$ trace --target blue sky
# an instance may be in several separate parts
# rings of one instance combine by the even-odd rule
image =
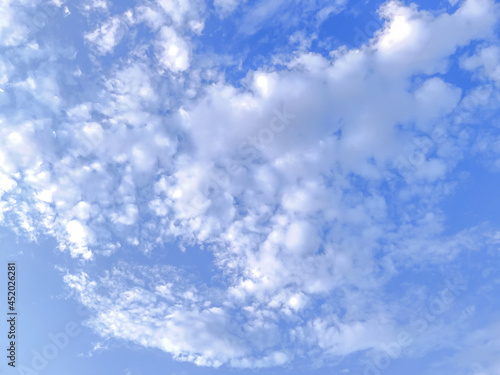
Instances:
[[[115,374],[119,375],[190,374],[417,374],[500,375],[499,267],[500,203],[497,192],[500,181],[500,51],[499,36],[500,4],[493,0],[400,1],[316,0],[148,0],[128,1],[0,0],[0,257],[5,281],[7,261],[18,262],[18,319],[17,366],[11,369],[3,359],[0,370],[9,374]]]

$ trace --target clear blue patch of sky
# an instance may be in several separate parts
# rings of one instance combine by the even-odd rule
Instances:
[[[440,206],[447,218],[446,225],[448,233],[462,230],[468,228],[473,227],[486,222],[493,224],[500,222],[500,196],[497,189],[500,185],[500,173],[494,173],[478,160],[470,159],[464,159],[458,166],[454,172],[455,175],[462,173],[464,178],[460,180],[453,194],[443,199]]]

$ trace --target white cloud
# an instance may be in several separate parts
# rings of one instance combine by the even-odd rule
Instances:
[[[484,70],[484,74],[489,78],[493,80],[499,85],[500,79],[500,48],[497,46],[480,47],[476,54],[467,58],[462,61],[462,66],[466,69],[470,70],[474,70],[480,68]]]
[[[189,68],[190,60],[190,53],[188,45],[172,28],[166,26],[161,29],[159,38],[157,44],[157,50],[158,48],[157,56],[160,63],[163,67],[170,70],[175,73],[184,71]]]
[[[0,22],[0,45],[7,46],[19,46],[27,41],[30,30],[27,25],[20,22],[19,18],[22,7],[18,7],[15,1],[7,0],[2,0],[0,3],[0,12],[2,15]],[[22,1],[21,4],[26,5],[30,3],[36,4],[36,2],[26,1]]]
[[[391,340],[400,326],[398,296],[385,296],[383,289],[387,280],[406,269],[445,264],[489,241],[481,228],[443,236],[444,218],[436,202],[451,192],[454,181],[444,180],[464,155],[455,151],[468,142],[465,126],[460,130],[449,118],[461,112],[460,100],[470,94],[445,76],[454,52],[478,40],[489,43],[498,18],[498,4],[484,0],[466,0],[454,14],[433,14],[391,0],[379,11],[387,22],[369,43],[356,49],[338,48],[329,57],[308,51],[305,44],[298,53],[276,59],[278,65],[247,72],[245,89],[235,86],[212,66],[199,65],[191,39],[203,31],[204,20],[195,2],[169,1],[143,4],[123,16],[110,16],[85,37],[100,54],[111,53],[126,32],[144,21],[153,35],[148,46],[134,46],[128,55],[111,66],[94,64],[100,79],[85,87],[88,71],[70,79],[82,84],[81,92],[65,81],[59,65],[46,57],[55,52],[68,57],[75,54],[42,45],[27,54],[34,67],[26,74],[13,74],[14,64],[8,61],[0,65],[0,83],[5,86],[5,99],[31,105],[2,112],[0,134],[0,180],[2,223],[24,230],[28,235],[51,234],[74,258],[90,259],[115,253],[125,246],[148,252],[167,242],[202,246],[211,251],[225,283],[224,288],[194,288],[201,282],[182,278],[175,269],[116,267],[107,275],[69,274],[64,280],[95,313],[89,324],[103,336],[118,337],[171,353],[177,359],[203,365],[254,368],[285,365],[299,355],[331,359],[379,348],[381,340]],[[242,18],[241,29],[250,34],[260,29],[264,21],[289,5],[282,1],[260,2]],[[499,52],[487,46],[462,62],[466,69],[482,68],[493,78]],[[428,141],[437,123],[443,123],[448,135],[442,142]],[[222,13],[234,10],[235,3],[215,2]],[[416,159],[415,146],[422,150],[423,138],[432,144]],[[403,175],[397,168],[401,157],[410,165]],[[4,44],[21,45],[21,40],[8,35]],[[93,2],[92,6],[104,10],[107,2]],[[481,105],[490,105],[489,95]]]
[[[179,26],[183,24],[186,20],[196,18],[198,17],[198,12],[203,10],[204,3],[194,0],[187,1],[179,0],[158,0],[158,2],[163,9],[166,13],[172,20],[174,24]]]
[[[239,0],[214,0],[214,5],[216,8],[221,17],[225,17],[234,11],[238,6],[240,2]]]
[[[114,17],[109,19],[104,23],[92,32],[85,34],[85,39],[89,42],[94,45],[97,50],[99,54],[105,54],[113,52],[115,46],[119,44],[121,40],[124,36],[127,27],[124,21],[119,17]]]
[[[85,13],[98,12],[107,12],[109,7],[109,5],[108,0],[86,0],[80,5],[81,7]]]
[[[93,235],[89,228],[77,220],[71,220],[66,226],[66,230],[68,234],[68,241],[72,244],[71,251],[73,256],[80,256],[84,259],[92,259],[92,252],[88,249],[88,245],[93,242]]]

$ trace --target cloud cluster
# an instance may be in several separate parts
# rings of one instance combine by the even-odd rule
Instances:
[[[445,216],[439,207],[440,200],[452,193],[457,181],[452,172],[474,145],[464,100],[476,97],[468,85],[453,81],[447,73],[459,62],[460,69],[482,76],[490,91],[479,104],[498,109],[498,52],[493,31],[499,18],[498,4],[490,0],[466,0],[454,11],[435,14],[391,0],[378,10],[385,23],[367,43],[357,48],[338,47],[327,56],[303,49],[290,55],[270,56],[261,68],[247,70],[242,86],[224,77],[224,66],[217,67],[196,59],[197,40],[203,32],[208,11],[202,1],[143,1],[121,14],[110,15],[106,1],[87,2],[80,14],[89,23],[79,43],[84,50],[58,43],[51,30],[43,31],[52,44],[37,34],[29,36],[17,21],[12,3],[2,2],[6,16],[0,25],[0,43],[6,51],[0,58],[0,160],[0,222],[30,237],[53,235],[61,247],[84,265],[131,248],[148,253],[162,250],[167,242],[209,248],[225,286],[198,288],[201,282],[181,275],[178,269],[121,264],[105,275],[71,271],[64,280],[96,314],[90,324],[102,335],[132,340],[144,346],[160,348],[179,359],[212,366],[257,367],[284,365],[298,356],[329,359],[374,349],[398,335],[398,314],[405,309],[397,297],[387,293],[387,285],[407,270],[439,267],[492,242],[492,234],[481,227],[443,235]],[[267,15],[286,6],[282,1],[261,2],[245,15],[240,33],[253,34]],[[214,9],[227,18],[238,6],[237,2],[216,1]],[[322,3],[323,18],[341,9],[345,2],[337,2],[334,10]],[[110,63],[106,63],[122,46],[125,51]],[[96,24],[91,14],[106,14]],[[465,56],[462,50],[480,45]]]

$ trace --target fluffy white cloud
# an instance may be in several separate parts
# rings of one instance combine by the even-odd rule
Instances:
[[[92,44],[96,46],[95,47],[100,54],[106,54],[112,52],[116,45],[120,42],[124,35],[127,27],[125,21],[118,17],[114,17],[109,19],[95,30],[85,35],[85,39]]]
[[[172,28],[166,26],[161,29],[159,38],[157,43],[158,54],[157,52],[158,59],[161,65],[175,73],[184,71],[189,68],[190,60],[190,53],[188,45]]]
[[[497,85],[500,80],[500,48],[494,45],[493,46],[483,47],[479,48],[476,54],[467,58],[462,61],[462,66],[466,69],[470,70],[474,70],[479,68],[483,69],[483,73],[489,78],[497,83]]]
[[[2,0],[0,3],[0,11],[2,15],[0,22],[0,45],[5,46],[17,46],[25,42],[30,32],[28,24],[23,24],[19,19],[25,14],[21,13],[23,9],[21,5],[36,5],[37,1],[23,1],[17,2],[9,0]]]
[[[304,49],[269,61],[277,62],[246,73],[243,89],[197,59],[192,41],[203,30],[204,20],[198,2],[166,1],[144,3],[121,15],[111,15],[85,35],[89,44],[102,55],[112,52],[126,32],[145,24],[151,34],[147,45],[134,47],[110,67],[102,68],[99,55],[91,61],[102,76],[85,86],[89,74],[74,67],[75,50],[50,46],[22,47],[0,60],[1,103],[8,108],[11,103],[30,102],[25,111],[5,110],[0,118],[0,185],[2,222],[31,236],[50,234],[76,258],[90,260],[116,252],[127,245],[149,253],[168,241],[209,248],[226,286],[198,291],[199,281],[183,280],[177,269],[148,269],[122,265],[106,275],[68,274],[64,280],[95,313],[89,323],[103,336],[118,337],[172,353],[176,359],[212,366],[263,367],[290,363],[299,353],[329,359],[379,348],[381,340],[392,340],[402,325],[397,316],[405,308],[394,295],[385,298],[384,287],[404,270],[441,265],[492,241],[479,227],[443,236],[444,216],[436,203],[453,190],[454,180],[445,179],[464,155],[458,151],[471,143],[461,103],[470,93],[445,75],[457,50],[477,41],[491,44],[499,15],[497,3],[486,0],[465,0],[454,13],[434,14],[391,0],[379,10],[386,23],[367,44],[354,49],[339,47],[327,57]],[[242,18],[241,30],[253,34],[267,18],[288,5],[281,1],[262,2]],[[498,50],[489,46],[462,60],[464,69],[481,69],[494,81]],[[29,61],[32,66],[27,74],[14,74],[16,59]],[[235,2],[214,3],[226,15],[234,9]],[[52,54],[70,62],[71,71],[46,57]],[[480,105],[493,105],[493,89]],[[22,45],[10,35],[4,45]],[[105,2],[93,2],[93,7],[108,9]]]

